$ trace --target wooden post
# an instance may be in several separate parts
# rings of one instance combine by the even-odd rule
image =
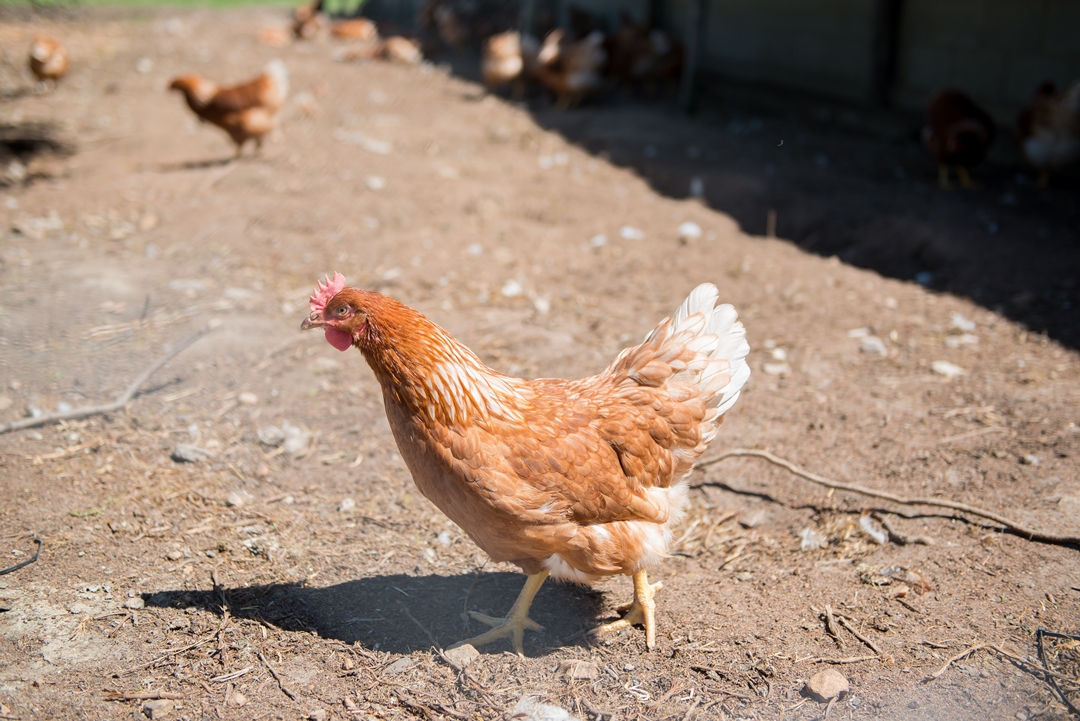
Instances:
[[[701,27],[705,0],[689,0],[685,41],[685,56],[679,96],[679,104],[682,111],[688,114],[694,110],[696,99],[696,88],[697,72],[701,47]]]
[[[899,54],[899,32],[903,9],[903,0],[875,0],[873,11],[873,23],[871,45],[871,102],[884,108],[890,105],[892,92],[896,80]]]

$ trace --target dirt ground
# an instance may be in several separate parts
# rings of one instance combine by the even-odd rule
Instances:
[[[389,293],[432,317],[501,371],[519,375],[575,377],[597,372],[674,308],[698,282],[715,281],[747,325],[754,376],[707,457],[735,447],[766,448],[828,478],[910,496],[937,496],[980,506],[1055,534],[1080,534],[1080,362],[1067,333],[1075,283],[1001,290],[1031,295],[996,310],[966,285],[947,293],[939,278],[962,276],[958,259],[992,256],[1003,235],[969,241],[959,221],[941,231],[960,252],[935,266],[931,287],[882,275],[762,233],[761,203],[776,208],[761,162],[773,141],[738,97],[685,121],[664,104],[622,99],[557,115],[542,99],[517,107],[440,68],[335,63],[329,41],[272,49],[255,40],[260,27],[281,22],[279,10],[102,12],[45,20],[8,14],[0,25],[0,122],[14,128],[50,121],[75,153],[43,156],[28,163],[29,181],[0,190],[0,421],[110,400],[178,338],[209,323],[214,329],[160,370],[126,411],[0,436],[0,549],[6,566],[28,558],[35,535],[45,542],[39,561],[0,579],[0,716],[13,719],[144,718],[144,700],[116,700],[119,693],[174,696],[154,719],[567,718],[535,707],[548,703],[579,719],[1065,719],[1068,712],[1036,668],[1035,630],[1080,633],[1080,559],[1077,547],[1035,543],[946,509],[901,506],[813,486],[757,458],[734,459],[694,472],[690,511],[660,578],[658,649],[649,653],[639,628],[596,643],[587,632],[631,595],[628,579],[611,578],[592,589],[548,582],[532,612],[545,631],[527,634],[523,659],[497,643],[460,671],[434,651],[481,631],[463,612],[505,613],[524,579],[513,567],[493,564],[416,491],[393,442],[373,377],[358,352],[337,353],[318,335],[298,333],[310,287],[324,272],[342,271],[351,283]],[[907,176],[873,168],[871,136],[821,124],[804,127],[784,194],[807,213],[821,197],[819,237],[860,217],[860,248],[873,249],[868,207],[893,207],[876,220],[889,253],[901,204],[933,248],[937,225],[999,197],[936,193],[933,168],[903,145]],[[281,132],[260,156],[222,164],[232,151],[223,133],[197,123],[166,82],[183,71],[240,81],[277,56],[286,61],[293,85]],[[1075,232],[1075,201],[1067,184],[1042,196],[1024,185],[1001,228],[1019,238]],[[43,25],[69,42],[75,61],[72,75],[50,95],[27,95],[21,50]],[[852,690],[829,709],[801,695],[806,679],[828,667],[843,673]],[[1055,246],[1056,257],[1013,261],[1026,278],[1071,272],[1073,235]],[[881,526],[862,511],[877,510],[899,533],[932,538],[933,545],[878,543]],[[1076,646],[1047,648],[1066,688],[1078,671]],[[782,207],[777,232],[812,247]],[[706,202],[684,197],[693,172],[704,174]],[[941,668],[972,645],[992,644],[1021,660],[983,649]],[[986,183],[1011,183],[1014,172],[989,168]],[[745,218],[716,210],[745,196]],[[703,234],[681,242],[677,228],[692,220]],[[1027,328],[1010,319],[1030,311],[1047,321]],[[842,622],[835,638],[826,631],[825,608]],[[819,140],[835,150],[823,164],[812,147]],[[661,163],[677,152],[704,167]],[[719,177],[711,165],[749,169]]]

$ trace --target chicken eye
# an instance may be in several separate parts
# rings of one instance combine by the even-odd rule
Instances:
[[[336,314],[339,316],[343,317],[347,314],[348,310],[347,306],[342,306],[337,309]]]

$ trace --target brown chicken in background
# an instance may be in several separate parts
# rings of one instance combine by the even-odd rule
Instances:
[[[286,68],[280,60],[274,60],[267,65],[264,72],[253,80],[231,87],[220,87],[215,83],[195,75],[186,75],[174,79],[168,87],[183,93],[189,106],[201,120],[215,125],[226,131],[236,145],[236,157],[240,156],[244,144],[249,140],[254,140],[257,148],[261,148],[263,138],[277,127],[277,114],[284,103],[288,92],[288,78]]]
[[[412,39],[401,36],[392,36],[383,40],[353,45],[342,49],[334,56],[336,60],[347,61],[363,61],[379,59],[400,64],[411,65],[420,64],[424,59],[418,42]]]
[[[467,642],[477,646],[507,637],[521,655],[524,630],[541,628],[528,616],[532,600],[548,575],[581,583],[617,574],[633,576],[634,600],[623,619],[598,627],[597,634],[644,624],[648,649],[655,646],[655,586],[648,582],[647,571],[667,558],[672,528],[682,516],[687,498],[686,476],[713,438],[749,376],[745,331],[731,305],[718,305],[718,291],[711,283],[698,286],[672,316],[660,322],[641,344],[624,350],[603,373],[579,380],[513,378],[486,367],[474,353],[418,312],[380,293],[345,287],[343,275],[318,285],[301,329],[323,328],[328,342],[340,351],[358,347],[381,385],[387,416],[400,452],[418,488],[494,560],[514,563],[529,575],[524,588],[505,619],[470,614],[493,629]]]
[[[490,36],[484,43],[481,62],[481,74],[485,87],[492,92],[509,83],[513,83],[513,98],[522,99],[525,93],[525,81],[529,78],[535,76],[539,45],[535,38],[528,36],[522,37],[518,31],[509,31]]]
[[[989,114],[964,93],[949,88],[938,92],[932,97],[927,109],[927,123],[922,132],[923,142],[938,162],[938,173],[939,188],[950,189],[949,174],[950,167],[955,169],[962,187],[972,189],[977,187],[970,177],[969,169],[982,162],[988,153],[996,134],[996,125]]]
[[[39,84],[46,85],[50,84],[54,85],[67,74],[70,67],[70,60],[68,52],[63,43],[54,37],[39,34],[32,42],[29,53],[29,67]]]
[[[1065,91],[1058,91],[1054,82],[1045,82],[1036,90],[1028,107],[1017,120],[1017,139],[1025,159],[1040,172],[1038,184],[1042,187],[1048,186],[1051,170],[1063,168],[1080,161],[1080,81],[1074,83]]]
[[[337,39],[365,42],[373,42],[378,40],[379,36],[376,24],[368,18],[354,18],[336,21],[330,25],[330,34]]]
[[[630,85],[641,84],[647,92],[654,93],[662,82],[673,83],[677,82],[682,71],[684,52],[682,45],[662,30],[650,28],[648,24],[635,22],[627,15],[623,13],[620,27],[608,40],[606,45],[609,55],[608,74],[616,80]]]
[[[293,16],[293,34],[296,39],[311,40],[316,38],[325,25],[325,18],[322,12],[322,0],[314,0],[314,2],[301,4],[294,9]]]
[[[565,110],[578,104],[587,96],[599,90],[603,83],[602,75],[607,57],[604,47],[604,35],[596,30],[581,40],[569,41],[562,29],[554,29],[546,36],[537,55],[536,79],[557,97],[556,107],[560,110]]]

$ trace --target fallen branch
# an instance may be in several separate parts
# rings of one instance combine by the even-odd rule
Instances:
[[[935,539],[927,536],[909,536],[894,528],[884,515],[880,513],[874,512],[870,515],[882,525],[892,542],[901,545],[917,544],[924,545],[936,545]]]
[[[175,655],[186,652],[203,645],[214,639],[212,635],[204,639],[179,649],[175,649],[146,663],[117,672],[113,675],[117,677],[123,676],[150,667]]]
[[[1040,628],[1036,631],[1037,641],[1037,646],[1039,657],[1043,665],[1040,670],[1047,674],[1047,680],[1070,711],[1070,712],[1080,717],[1080,711],[1063,692],[1057,683],[1055,678],[1058,674],[1050,670],[1044,646],[1044,637],[1049,636],[1057,638],[1063,638],[1071,640],[1080,640],[1080,636],[1056,633]],[[1074,682],[1077,679],[1065,679]]]
[[[296,695],[285,686],[280,676],[265,658],[262,653],[257,651],[257,656],[267,668],[278,684],[281,691],[292,700],[296,701]]]
[[[858,663],[873,660],[881,660],[881,657],[877,655],[868,655],[864,656],[839,658],[818,658],[808,659],[815,663],[820,663],[822,662],[836,665]]]
[[[8,574],[27,566],[37,561],[43,544],[39,538],[34,538],[35,543],[37,544],[36,549],[32,557],[15,565],[4,569],[0,569],[0,575]]]
[[[127,692],[120,692],[108,691],[105,700],[112,701],[137,700],[183,700],[185,696],[179,693],[159,691]]]
[[[78,408],[65,412],[43,415],[36,418],[29,418],[0,425],[0,434],[44,425],[55,422],[77,419],[93,415],[99,415],[118,411],[129,405],[140,387],[158,370],[182,351],[211,330],[208,325],[182,339],[142,372],[127,388],[124,392],[112,402]]]
[[[1029,540],[1060,545],[1080,546],[1080,536],[1051,534],[1033,529],[987,510],[977,507],[945,499],[919,497],[907,498],[883,491],[874,490],[855,484],[849,484],[833,481],[805,470],[786,460],[764,450],[739,448],[725,451],[717,457],[699,463],[697,468],[704,468],[733,457],[759,457],[785,469],[797,476],[814,483],[831,489],[840,490],[889,501],[903,505],[924,505],[951,509],[991,520],[1008,530]],[[696,486],[707,485],[704,481]]]
[[[881,650],[869,639],[860,634],[843,616],[839,616],[837,619],[839,623],[860,641],[863,643],[879,656],[883,656]],[[826,606],[827,610],[830,607]]]
[[[970,647],[962,652],[951,657],[935,672],[923,679],[924,683],[931,681],[939,677],[955,662],[962,659],[976,651],[986,648],[985,644],[977,644]]]

